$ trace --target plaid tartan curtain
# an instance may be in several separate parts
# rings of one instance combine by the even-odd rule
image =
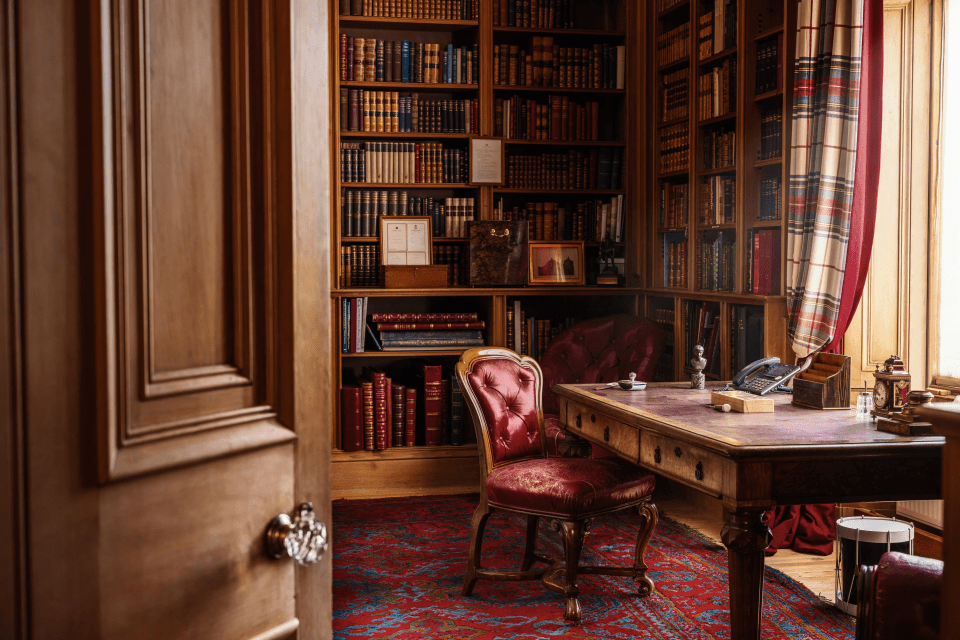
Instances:
[[[786,280],[789,316],[788,334],[798,358],[822,349],[836,350],[859,301],[872,246],[879,164],[882,63],[882,0],[801,0],[798,11],[787,245]]]

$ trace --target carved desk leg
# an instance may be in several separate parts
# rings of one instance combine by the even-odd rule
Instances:
[[[762,519],[765,510],[745,509],[731,512],[721,532],[722,543],[728,548],[729,587],[731,622],[731,640],[758,640],[760,636],[760,623],[762,596],[762,583],[764,568],[764,551],[772,540],[772,533]]]

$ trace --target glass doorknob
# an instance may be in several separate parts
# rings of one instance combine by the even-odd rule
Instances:
[[[286,514],[280,514],[269,523],[265,535],[266,548],[269,555],[277,559],[288,557],[293,558],[299,565],[308,566],[319,561],[328,547],[326,526],[316,519],[311,502],[300,503],[293,520]]]

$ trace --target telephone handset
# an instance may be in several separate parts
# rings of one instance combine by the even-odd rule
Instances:
[[[732,383],[737,389],[762,396],[774,389],[788,382],[801,371],[804,367],[782,364],[778,357],[768,357],[756,361],[746,366],[733,379]],[[753,374],[749,380],[746,379]]]

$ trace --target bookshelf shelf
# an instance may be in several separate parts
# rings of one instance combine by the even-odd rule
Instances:
[[[341,186],[348,188],[383,189],[404,189],[408,190],[427,189],[476,189],[477,187],[468,184],[460,183],[384,183],[362,182],[340,182]]]
[[[626,95],[626,90],[620,89],[586,88],[533,86],[518,85],[493,85],[494,92],[516,92],[539,93],[586,93],[604,95]]]
[[[782,164],[782,158],[773,158],[755,161],[753,164],[754,168],[760,168],[772,166],[776,166]]]
[[[395,351],[391,350],[379,351],[375,350],[358,353],[341,353],[342,358],[347,359],[396,358],[426,357],[445,356],[453,356],[458,357],[467,349],[429,350],[422,350],[410,349],[412,350]]]
[[[721,167],[713,169],[703,170],[699,170],[697,173],[698,176],[711,176],[732,173],[736,172],[736,165],[728,165],[730,166]]]
[[[724,224],[698,224],[698,232],[721,230],[736,229],[736,223],[726,223]]]
[[[341,138],[365,138],[388,139],[416,139],[431,140],[436,139],[467,140],[475,136],[471,134],[455,133],[435,133],[409,132],[374,132],[352,131],[341,131],[339,134]]]
[[[657,69],[658,73],[663,73],[667,71],[670,71],[682,66],[689,65],[690,56],[684,56],[674,61],[661,66]]]
[[[657,233],[687,233],[687,225],[678,227],[661,227],[656,229]]]
[[[456,287],[409,289],[391,289],[368,287],[357,287],[333,290],[331,295],[333,299],[359,297],[382,298],[407,298],[417,296],[442,297],[460,297],[483,298],[494,296],[522,297],[527,296],[607,296],[611,295],[622,296],[636,296],[641,290],[636,287],[552,286],[533,286],[518,288],[496,287]],[[339,354],[344,357],[349,354]]]
[[[403,18],[371,16],[339,16],[339,23],[341,30],[345,28],[361,28],[382,30],[431,31],[449,32],[459,30],[474,29],[479,27],[479,21],[411,18]]]
[[[371,90],[379,90],[394,89],[407,91],[448,93],[453,92],[478,92],[480,86],[473,84],[432,83],[398,82],[355,81],[339,81],[340,87],[357,88],[361,88]]]
[[[783,97],[783,91],[778,89],[760,94],[754,96],[754,102],[761,102],[773,99]]]
[[[689,0],[684,0],[662,11],[657,14],[657,19],[662,20],[667,17],[679,12],[680,9],[685,8],[689,11]]]
[[[659,129],[660,128],[664,128],[688,122],[688,117],[683,117],[681,118],[677,118],[670,120],[661,122],[657,125]]]
[[[782,220],[758,220],[750,224],[751,228],[779,228],[782,224]]]
[[[343,243],[356,244],[368,243],[373,244],[379,243],[379,237],[359,236],[344,236],[340,239]],[[468,238],[457,238],[435,237],[432,239],[433,243],[458,244],[464,244],[470,241]]]
[[[683,169],[669,172],[658,173],[657,176],[658,179],[667,179],[681,177],[687,177],[689,173],[689,169]]]
[[[627,146],[625,141],[600,141],[578,140],[536,140],[514,139],[504,139],[506,145],[550,146],[577,146],[596,147],[600,146],[619,147]]]
[[[347,452],[336,448],[332,453],[334,461],[350,462],[369,461],[379,461],[420,460],[434,458],[477,458],[477,444],[465,444],[458,446],[431,446],[393,447],[379,451],[361,451]]]
[[[734,46],[711,56],[698,60],[698,66],[710,66],[716,63],[724,60],[724,59],[737,53],[737,47]]]
[[[729,113],[707,119],[701,120],[698,122],[698,126],[709,126],[722,123],[735,121],[737,117],[737,112],[731,112]]]
[[[611,31],[587,29],[538,28],[528,27],[513,27],[495,26],[493,29],[494,34],[537,35],[572,36],[583,36],[616,39],[621,38],[625,38],[627,34],[623,31]]]
[[[557,195],[625,195],[626,190],[568,189],[556,189],[552,190],[544,189],[514,188],[493,188],[494,194],[509,194],[513,193],[532,194],[530,193]]]
[[[784,28],[782,24],[761,32],[754,36],[754,41],[761,41],[780,34],[784,32]]]

